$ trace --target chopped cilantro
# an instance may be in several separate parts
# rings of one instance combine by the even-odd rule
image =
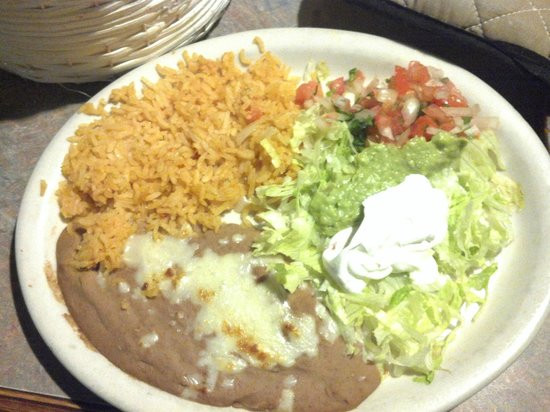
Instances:
[[[366,132],[367,128],[373,125],[373,120],[371,116],[365,119],[359,119],[355,117],[348,121],[347,122],[348,128],[353,137],[353,145],[358,151],[362,150],[365,146],[366,142]]]

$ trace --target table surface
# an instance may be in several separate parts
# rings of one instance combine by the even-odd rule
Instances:
[[[76,85],[40,84],[0,71],[0,388],[8,388],[71,399],[77,403],[99,403],[103,402],[81,384],[59,363],[38,334],[25,307],[18,282],[13,243],[17,214],[26,183],[41,153],[58,130],[83,102],[107,84],[101,82]],[[548,342],[550,338],[550,319],[547,319],[535,338],[524,352],[509,368],[485,388],[453,410],[458,411],[497,410],[516,411],[537,411],[550,410],[550,359]],[[218,24],[207,37],[214,37],[230,33],[259,28],[308,26],[324,27],[355,28],[362,18],[362,11],[340,1],[333,0],[327,8],[328,1],[304,0],[233,0]],[[369,32],[369,27],[365,24],[364,31]]]

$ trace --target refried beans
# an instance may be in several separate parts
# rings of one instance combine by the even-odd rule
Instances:
[[[317,303],[313,290],[305,287],[287,296],[287,300],[292,312],[298,315],[307,314],[314,318],[319,338],[316,356],[301,355],[289,368],[278,365],[268,368],[249,366],[236,373],[219,372],[213,386],[206,387],[207,371],[199,362],[200,354],[206,347],[206,339],[197,339],[193,332],[194,322],[200,307],[187,299],[174,304],[160,293],[152,299],[130,293],[138,286],[135,277],[135,268],[119,269],[106,277],[94,271],[78,271],[71,264],[80,236],[64,230],[57,243],[57,259],[59,284],[71,315],[82,332],[99,352],[128,374],[168,392],[197,402],[218,406],[234,406],[252,410],[343,411],[355,408],[379,385],[380,377],[376,367],[363,361],[360,356],[351,357],[346,354],[344,341],[339,337],[327,340],[320,332],[323,322],[316,314]],[[200,258],[208,249],[218,255],[249,252],[257,232],[235,225],[223,225],[218,232],[210,231],[196,236],[191,241],[198,247],[194,255]],[[253,269],[256,283],[264,282],[269,275],[259,266]]]

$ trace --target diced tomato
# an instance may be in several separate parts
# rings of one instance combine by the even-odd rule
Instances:
[[[391,125],[393,134],[395,135],[400,134],[404,132],[405,128],[403,125],[403,118],[400,112],[399,111],[395,111],[392,115],[392,123]]]
[[[384,113],[380,112],[374,117],[374,122],[378,130],[380,131],[388,127],[391,127],[391,118],[387,115]]]
[[[391,81],[393,88],[396,89],[399,95],[403,95],[412,88],[411,87],[408,77],[406,69],[400,66],[395,66],[395,73]]]
[[[466,99],[455,85],[449,80],[446,84],[450,91],[450,93],[449,106],[454,107],[467,107],[468,105],[467,99]]]
[[[430,105],[424,108],[423,111],[426,115],[434,119],[435,120],[439,123],[443,123],[449,120],[450,118],[438,105],[434,104],[430,104]]]
[[[421,95],[422,90],[418,90],[430,79],[430,75],[428,69],[420,63],[416,61],[411,61],[406,69],[400,66],[395,66],[394,76],[391,79],[390,84],[398,93],[401,96],[414,89]],[[420,96],[423,101],[432,101],[423,98]],[[427,92],[432,90],[426,89]]]
[[[331,100],[334,106],[339,110],[346,113],[350,113],[352,111],[351,108],[351,104],[349,99],[340,95],[334,94],[336,95],[331,96]]]
[[[448,100],[448,105],[451,107],[467,107],[468,105],[467,101],[461,94],[457,89],[457,93],[451,94]]]
[[[432,136],[425,131],[429,127],[437,127],[437,124],[434,119],[426,115],[421,115],[423,116],[418,117],[416,121],[412,124],[410,136],[424,136],[429,140]]]
[[[446,121],[439,124],[439,128],[443,130],[448,131],[452,130],[455,126],[455,123],[453,119],[452,118],[448,118],[450,119]]]
[[[436,127],[443,130],[450,131],[455,127],[455,123],[452,117],[447,115],[441,108],[435,104],[431,104],[422,110],[426,116],[434,121]]]
[[[374,122],[367,130],[367,137],[370,141],[402,145],[409,139],[415,136],[424,136],[428,141],[437,130],[451,131],[456,128],[455,119],[447,114],[443,106],[460,107],[468,107],[468,102],[454,84],[446,78],[437,79],[432,82],[429,68],[418,61],[411,61],[406,68],[398,65],[394,66],[394,73],[389,80],[388,84],[391,94],[383,95],[380,89],[376,89],[376,98],[371,90],[372,86],[364,86],[363,73],[353,68],[350,72],[350,77],[346,82],[342,76],[330,82],[328,86],[333,93],[332,102],[339,110],[340,116],[342,112],[356,112],[365,109],[374,117]],[[345,106],[346,99],[341,95],[347,90],[360,95],[352,107]],[[299,90],[302,94],[297,93],[296,102],[300,101],[299,96],[306,95],[302,101],[312,97],[316,92],[310,89],[313,85],[301,86],[305,90]],[[418,104],[414,97],[420,101],[421,112],[414,122],[405,124],[403,113],[407,116],[412,110],[417,116]],[[361,79],[360,86],[354,83],[357,79]],[[397,91],[397,99],[394,98]]]
[[[357,69],[355,72],[354,78],[353,81],[358,81],[363,82],[365,80],[365,76],[363,72],[361,70]]]
[[[465,97],[461,93],[455,85],[448,79],[442,88],[447,92],[448,97],[444,99],[434,99],[433,102],[439,106],[462,107],[467,107],[468,103]]]
[[[340,77],[330,82],[329,81],[328,86],[331,91],[336,94],[341,95],[345,92],[346,88],[346,85],[343,77]]]
[[[408,66],[408,79],[412,82],[422,85],[429,81],[431,77],[429,72],[426,66],[417,61],[411,61]]]
[[[263,114],[263,113],[257,106],[253,106],[247,111],[246,115],[246,119],[247,123],[251,123],[259,119]]]
[[[325,119],[336,120],[338,120],[339,116],[340,116],[338,112],[330,112],[323,115],[324,120]]]
[[[416,88],[418,97],[421,102],[432,102],[434,98],[434,95],[436,88],[432,86],[420,85],[419,84]]]
[[[395,145],[396,143],[395,139],[391,139],[385,136],[383,136],[377,135],[376,138],[378,142],[381,143],[387,144],[391,144]]]
[[[367,96],[361,99],[356,103],[367,109],[371,109],[376,106],[380,104],[373,96]]]
[[[320,92],[317,91],[320,89],[319,83],[313,80],[306,83],[301,84],[296,90],[295,103],[298,105],[303,107],[304,103],[308,100],[312,99],[316,95]]]
[[[358,89],[362,87],[365,80],[365,76],[363,72],[359,69],[355,69],[352,75],[351,70],[350,72],[350,76],[346,83],[349,87],[350,85],[352,89]]]
[[[405,129],[403,125],[403,120],[402,116],[400,112],[396,110],[389,110],[387,111],[382,111],[378,112],[374,118],[375,125],[378,130],[379,134],[383,136],[385,135],[385,129],[389,128],[391,131],[393,136],[395,136],[402,133]]]

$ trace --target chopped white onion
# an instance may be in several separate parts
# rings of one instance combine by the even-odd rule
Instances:
[[[330,111],[333,109],[332,100],[331,102],[330,98],[324,97],[319,99],[318,98],[318,103],[325,109],[329,111]]]
[[[499,119],[496,117],[492,117],[488,116],[486,117],[477,117],[473,119],[473,121],[474,125],[478,127],[480,130],[489,129],[497,129],[499,125]]]
[[[429,127],[426,128],[426,133],[431,134],[429,135],[434,135],[440,132],[442,132],[442,130],[438,128],[429,126]]]
[[[450,130],[449,133],[453,134],[457,134],[461,132],[462,131],[462,127],[458,126],[456,126]]]
[[[377,78],[373,78],[368,84],[365,89],[365,95],[367,95],[371,92],[376,88],[378,87],[379,83],[379,79]]]
[[[448,116],[455,117],[471,117],[475,115],[473,108],[467,107],[441,107],[441,110],[445,112]]]
[[[464,133],[469,136],[474,136],[479,134],[480,132],[479,128],[475,125],[473,125],[473,126],[465,130]]]
[[[449,94],[448,90],[444,89],[439,89],[435,91],[434,96],[437,99],[447,99],[449,98]]]
[[[392,104],[396,101],[398,94],[398,92],[393,89],[383,88],[381,89],[377,89],[374,91],[376,100],[382,103],[388,103]]]
[[[350,110],[350,100],[345,97],[337,95],[332,96],[332,101],[334,105],[334,106],[341,110],[346,111]]]
[[[354,105],[356,100],[356,96],[354,93],[346,91],[341,95],[348,100],[349,100],[349,102],[350,106]]]
[[[235,138],[236,143],[239,145],[243,143],[253,132],[257,130],[259,122],[255,121],[244,127]]]
[[[360,95],[363,92],[364,88],[365,79],[360,79],[356,78],[355,80],[346,86],[348,90],[356,95]]]
[[[278,131],[278,129],[272,126],[270,126],[263,130],[263,131],[261,134],[261,138],[263,139],[267,139],[271,137],[277,133]]]
[[[455,124],[455,128],[459,128],[461,131],[465,124],[463,118],[464,117],[454,117],[453,120]]]
[[[426,86],[433,87],[440,87],[444,85],[444,83],[439,80],[435,79],[429,79],[425,84]]]
[[[375,115],[376,114],[372,111],[368,109],[364,109],[360,111],[359,111],[355,114],[355,118],[362,120],[368,119],[369,117],[373,118]]]
[[[411,125],[416,119],[418,115],[420,108],[420,101],[414,96],[409,96],[404,102],[401,112],[404,122],[404,126],[407,127]]]
[[[410,128],[407,128],[405,131],[397,136],[396,137],[396,143],[401,146],[405,144],[407,141],[409,137],[410,133]]]
[[[351,112],[355,113],[359,112],[363,110],[363,108],[362,106],[358,104],[353,104],[355,105],[351,106]]]
[[[383,136],[389,139],[393,140],[394,138],[393,133],[391,129],[391,127],[387,126],[379,130],[379,133]]]
[[[311,108],[315,103],[313,99],[310,99],[306,100],[303,104],[304,108],[307,109]]]
[[[432,79],[440,79],[444,77],[444,73],[442,69],[436,68],[432,66],[427,66],[428,71]]]

